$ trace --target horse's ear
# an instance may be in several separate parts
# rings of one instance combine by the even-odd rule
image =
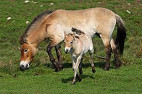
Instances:
[[[47,28],[52,24],[46,24],[46,28]]]
[[[74,32],[78,29],[72,27],[71,31],[72,29],[72,32]]]
[[[46,33],[48,28],[51,24],[46,24]]]
[[[75,40],[75,35],[76,35],[74,31],[72,35],[74,40]]]

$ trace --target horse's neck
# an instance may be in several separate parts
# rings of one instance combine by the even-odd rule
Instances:
[[[32,32],[28,35],[27,40],[28,44],[35,45],[33,46],[37,47],[39,43],[47,38],[47,36],[46,32],[44,28],[43,28],[39,30],[36,30]]]
[[[82,42],[78,39],[75,39],[73,42],[73,49],[76,50],[79,46],[81,43]]]

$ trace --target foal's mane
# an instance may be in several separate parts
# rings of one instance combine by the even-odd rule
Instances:
[[[53,12],[55,11],[46,10],[48,11],[44,11],[44,12],[40,14],[36,17],[34,19],[28,26],[24,33],[20,38],[20,44],[26,43],[27,42],[26,39],[30,31],[31,33],[32,31],[33,30],[30,30],[36,26],[41,26],[39,25],[43,23],[38,23],[38,21],[40,21],[47,15],[52,13]]]

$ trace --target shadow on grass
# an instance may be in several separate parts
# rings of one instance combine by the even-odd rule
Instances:
[[[95,62],[94,64],[96,68],[102,68],[103,70],[104,67],[106,62]],[[70,62],[67,62],[63,63],[63,68],[72,68],[72,63],[71,62],[69,63]],[[91,65],[88,61],[88,63],[86,62],[81,65],[83,66],[81,67],[86,68],[90,67],[91,69]],[[48,63],[46,64],[43,65],[49,68],[53,68],[53,65],[50,63]],[[110,69],[114,69],[114,66],[110,66]],[[110,62],[114,64],[114,61]]]
[[[73,78],[73,77],[73,76],[66,79],[63,78],[62,81],[62,83],[65,83],[72,82]],[[93,75],[86,75],[82,74],[81,77],[81,79],[84,79],[89,78],[94,79]],[[78,82],[78,79],[75,81]]]

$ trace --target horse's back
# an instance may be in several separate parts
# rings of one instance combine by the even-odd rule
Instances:
[[[105,26],[107,26],[109,23],[110,22],[115,20],[115,16],[113,12],[111,10],[104,8],[89,8],[91,9],[77,10],[56,10],[56,11],[52,13],[51,18],[52,19],[54,20],[54,23],[56,23],[60,25],[60,28],[64,29],[62,30],[68,33],[71,33],[71,28],[74,27],[79,29],[83,31],[87,34],[89,34],[93,35],[93,33],[95,33],[99,27],[100,25],[100,27]]]

